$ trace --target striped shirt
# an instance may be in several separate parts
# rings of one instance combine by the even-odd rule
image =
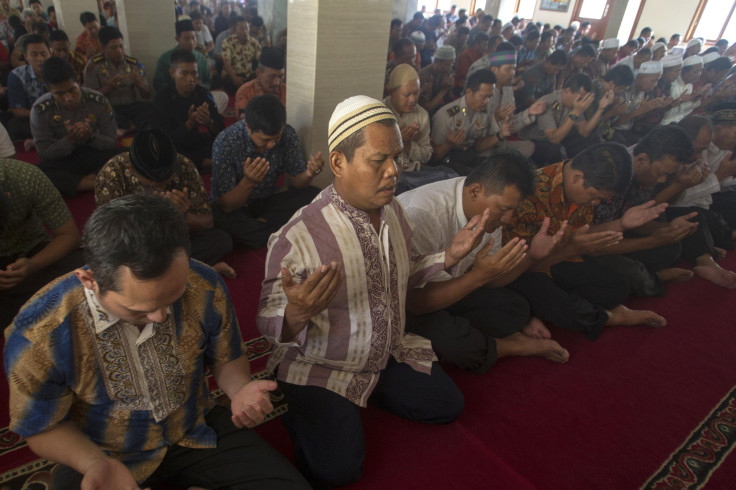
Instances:
[[[206,425],[204,416],[213,406],[204,371],[238,358],[243,354],[239,329],[226,287],[217,272],[198,262],[190,261],[188,285],[185,294],[171,306],[164,322],[147,325],[136,341],[130,342],[130,325],[106,311],[86,290],[73,273],[63,276],[40,290],[24,307],[6,332],[4,363],[10,389],[10,430],[24,437],[35,435],[70,420],[92,441],[108,454],[126,464],[139,483],[153,473],[165,456],[167,447],[174,444],[191,448],[214,448],[218,442],[215,431]]]
[[[272,371],[278,367],[278,380],[294,384],[324,387],[364,407],[391,355],[419,372],[430,373],[432,362],[436,360],[430,341],[404,331],[406,293],[408,289],[421,286],[444,267],[444,252],[420,257],[412,254],[412,228],[400,203],[396,199],[382,208],[378,233],[372,226],[368,214],[351,206],[331,186],[321,192],[311,204],[303,208],[277,233],[271,236],[257,322],[259,329],[275,345],[267,366]],[[322,265],[334,260],[341,264],[344,276],[335,297],[325,310],[311,318],[307,326],[289,343],[280,343],[287,300],[282,287],[281,268],[286,267],[297,281],[303,281]]]

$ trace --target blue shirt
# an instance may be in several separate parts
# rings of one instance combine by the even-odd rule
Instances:
[[[212,179],[211,196],[214,201],[234,188],[244,177],[244,161],[248,158],[264,157],[270,164],[270,168],[264,179],[254,187],[249,197],[248,202],[267,198],[274,193],[277,181],[282,173],[286,172],[293,177],[307,170],[306,162],[301,152],[297,136],[293,128],[289,124],[285,126],[280,141],[271,149],[262,154],[257,151],[253,144],[244,121],[241,120],[226,129],[219,134],[214,143],[212,153]]]
[[[8,86],[9,108],[25,108],[30,110],[35,102],[39,97],[47,92],[46,86],[35,73],[30,65],[26,64],[15,68],[10,74],[8,78]]]

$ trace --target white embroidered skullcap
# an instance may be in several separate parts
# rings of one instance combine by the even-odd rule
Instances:
[[[576,31],[579,30],[581,23],[578,21],[572,21],[569,26],[570,27],[574,28]]]
[[[601,45],[601,49],[608,49],[619,48],[620,44],[618,39],[616,38],[607,38],[609,39],[605,39]]]
[[[456,52],[454,47],[450,45],[443,45],[436,49],[435,56],[435,60],[454,60],[456,57]]]
[[[676,55],[684,55],[685,51],[686,51],[685,48],[679,46],[675,46],[670,50],[669,54]]]
[[[686,57],[683,62],[683,67],[698,65],[703,66],[703,59],[702,57],[697,55]]]
[[[661,48],[664,48],[665,52],[667,52],[667,47],[665,43],[661,42],[656,42],[652,47],[651,49],[652,51],[653,52]]]
[[[700,38],[694,38],[689,41],[688,42],[686,46],[689,48],[694,46],[697,44],[702,46],[702,42]]]
[[[337,105],[329,121],[328,130],[328,145],[329,151],[333,151],[338,144],[351,135],[368,125],[379,121],[388,119],[396,121],[395,117],[391,110],[384,104],[380,101],[367,96],[359,95],[344,100]]]
[[[663,67],[661,61],[648,61],[650,62],[645,62],[641,64],[637,75],[642,75],[657,74],[661,75],[663,71]]]
[[[675,55],[669,54],[660,59],[664,69],[665,68],[677,66],[681,66],[683,63],[683,58],[679,55]]]
[[[419,44],[424,43],[426,42],[426,38],[424,33],[421,31],[415,31],[411,33],[410,37],[411,41],[415,44]]]
[[[711,52],[702,56],[703,62],[705,64],[707,64],[721,57],[721,54],[717,52]]]
[[[504,24],[501,31],[503,32],[504,31],[509,28],[515,29],[512,23],[509,22],[509,23]]]

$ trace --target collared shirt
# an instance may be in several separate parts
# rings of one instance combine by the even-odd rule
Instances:
[[[662,125],[666,125],[674,122],[678,122],[687,116],[695,109],[700,106],[700,99],[695,99],[685,102],[683,102],[673,107],[666,111],[660,123]],[[680,76],[670,85],[670,95],[674,100],[685,94],[692,94],[693,90],[693,85],[690,83],[685,83]]]
[[[283,131],[281,139],[275,147],[262,154],[257,151],[253,144],[244,122],[241,120],[221,132],[214,142],[212,154],[212,181],[211,196],[213,201],[233,189],[244,177],[244,161],[248,158],[263,157],[269,162],[270,168],[264,179],[253,188],[249,197],[248,202],[266,198],[273,194],[276,188],[276,183],[281,174],[286,172],[293,177],[307,170],[306,161],[301,151],[296,133],[292,127],[287,124]]]
[[[46,94],[39,98],[33,106],[30,119],[31,129],[37,150],[42,159],[62,158],[71,154],[78,145],[67,138],[66,122],[73,123],[85,121],[92,126],[92,136],[89,141],[78,144],[89,146],[96,149],[111,149],[117,147],[117,125],[114,118],[113,110],[106,98],[98,92],[82,87],[80,103],[77,108],[72,110],[66,108],[55,101],[51,93]]]
[[[628,209],[645,203],[652,199],[656,187],[644,187],[633,180],[624,193],[615,194],[612,198],[606,201],[602,201],[599,205],[595,206],[594,217],[594,223],[604,223],[613,221],[621,218]]]
[[[122,76],[120,84],[106,95],[112,106],[127,105],[132,104],[141,99],[138,89],[131,78],[134,71],[140,74],[142,82],[147,85],[144,66],[135,58],[126,55],[122,61],[118,66],[109,61],[105,55],[101,53],[92,57],[87,64],[85,71],[85,87],[98,91],[107,84],[108,80],[118,75]]]
[[[721,184],[715,174],[716,171],[725,157],[732,153],[728,150],[722,150],[711,142],[706,150],[702,153],[701,163],[708,167],[710,171],[709,175],[700,184],[686,189],[671,206],[678,207],[688,207],[695,206],[709,209],[713,201],[712,194],[721,191]]]
[[[487,113],[495,120],[495,112],[501,107],[505,107],[509,105],[516,107],[513,87],[509,86],[500,87],[496,87],[488,103]],[[534,123],[537,116],[530,115],[528,109],[513,113],[510,119],[514,128],[514,132],[518,132],[524,128]]]
[[[466,103],[465,96],[457,100],[440,108],[434,116],[432,120],[431,137],[431,141],[437,145],[441,145],[445,142],[447,135],[450,130],[458,130],[462,128],[466,130],[465,139],[460,146],[461,149],[466,149],[473,146],[476,140],[497,133],[499,129],[492,114],[486,112],[475,112],[468,108]]]
[[[414,226],[413,230],[412,245],[415,251],[420,254],[427,254],[448,248],[458,232],[469,223],[463,209],[463,189],[465,185],[466,177],[458,177],[428,184],[403,193],[397,197],[401,203]],[[490,233],[486,233],[479,245],[457,264],[458,273],[464,273],[473,265],[477,253],[493,238],[494,244],[490,253],[494,254],[502,248],[502,228],[500,227]],[[443,271],[433,276],[432,281],[450,280],[453,276]]]
[[[528,126],[521,132],[521,136],[526,139],[545,141],[546,139],[545,130],[555,129],[561,126],[565,121],[572,109],[567,108],[562,105],[561,90],[557,90],[552,93],[543,97],[539,100],[545,102],[547,106],[545,112],[536,117],[536,124]]]
[[[213,406],[204,371],[239,358],[242,354],[240,330],[226,288],[218,273],[192,259],[187,288],[183,296],[171,305],[171,311],[163,322],[151,325],[151,335],[142,337],[133,350],[126,334],[126,325],[99,305],[89,301],[83,286],[73,273],[63,276],[40,290],[24,307],[7,331],[3,358],[10,388],[10,429],[23,437],[36,435],[69,419],[97,446],[126,465],[140,484],[159,466],[170,444],[193,448],[213,448],[218,443],[215,431],[206,425],[204,416]],[[137,353],[144,374],[142,379],[134,361]]]
[[[525,71],[522,77],[524,81],[524,87],[521,88],[529,104],[534,100],[536,100],[555,91],[557,76],[548,74],[545,68],[546,62],[541,62]]]
[[[514,237],[520,237],[530,243],[533,237],[539,230],[545,218],[550,217],[549,235],[553,235],[559,230],[563,221],[568,220],[568,230],[574,230],[586,224],[591,224],[594,216],[594,209],[592,205],[588,204],[580,206],[568,202],[565,196],[563,182],[563,166],[571,160],[555,164],[536,170],[537,182],[534,193],[525,199],[516,211],[510,223],[504,226],[503,235],[505,244]]]
[[[249,80],[255,75],[254,66],[260,58],[261,52],[261,46],[255,38],[249,37],[246,42],[241,42],[236,35],[232,34],[223,41],[222,50],[222,54],[223,58],[229,60],[235,74],[242,76]]]
[[[642,91],[636,91],[633,84],[632,86],[626,89],[622,95],[623,100],[627,107],[626,112],[627,114],[636,110],[647,97],[646,93]],[[628,122],[614,126],[614,129],[623,131],[631,129],[633,125],[634,120],[629,120]]]
[[[193,162],[181,154],[177,154],[171,179],[165,184],[152,189],[141,182],[131,163],[129,152],[124,152],[109,160],[96,176],[95,199],[96,205],[100,206],[116,198],[131,194],[142,194],[155,190],[161,192],[187,189],[190,205],[188,213],[195,214],[210,214],[209,197],[202,180]]]
[[[392,110],[397,119],[400,129],[415,123],[418,124],[419,128],[416,138],[412,141],[410,150],[408,154],[404,151],[402,155],[402,171],[413,171],[420,170],[421,166],[430,160],[432,152],[432,147],[430,141],[430,125],[429,116],[426,110],[417,104],[414,111],[403,113],[401,114],[392,107],[390,95],[382,101]]]
[[[350,206],[331,186],[321,192],[313,202],[300,210],[280,231],[271,236],[257,320],[258,329],[275,345],[268,364],[269,371],[278,367],[278,378],[288,383],[323,387],[340,395],[360,406],[365,405],[390,357],[408,364],[415,370],[429,374],[435,357],[430,341],[416,335],[404,333],[406,290],[422,285],[444,267],[444,252],[419,258],[413,254],[411,226],[401,205],[395,200],[382,208],[379,229],[374,229],[367,213]],[[284,322],[284,311],[287,301],[281,283],[281,268],[286,266],[297,281],[303,281],[323,264],[332,260],[340,262],[344,275],[336,296],[325,310],[310,319],[308,325],[289,343],[280,343]]]
[[[419,71],[420,88],[419,104],[425,107],[443,88],[442,82],[446,74],[436,72],[432,63]],[[438,107],[437,107],[428,115],[432,116],[437,111]],[[449,94],[449,89],[445,91]]]
[[[469,47],[456,57],[455,85],[457,87],[464,88],[466,79],[469,75],[469,71],[472,65],[483,56],[483,53],[474,47]],[[472,43],[468,40],[469,46]]]
[[[159,92],[165,88],[173,82],[169,72],[171,64],[171,54],[178,49],[178,46],[165,52],[159,57],[156,68],[153,81],[153,86],[156,92]],[[199,81],[200,84],[209,90],[212,81],[209,64],[206,57],[196,50],[193,53],[197,61],[197,66]]]
[[[26,64],[13,69],[8,78],[8,96],[10,108],[23,108],[30,109],[38,98],[47,92],[47,88],[41,79],[34,72],[30,64]]]
[[[84,74],[87,64],[87,60],[86,56],[76,51],[69,51],[69,62],[75,70],[77,77],[77,81],[80,85],[84,85]]]
[[[242,85],[238,89],[235,96],[235,109],[237,110],[244,109],[249,101],[254,97],[268,93],[263,90],[258,79],[257,78]],[[286,102],[286,84],[282,81],[280,88],[279,98],[284,106]]]
[[[75,51],[86,56],[91,57],[102,52],[102,47],[98,38],[92,36],[85,30],[83,30],[76,39]]]
[[[14,257],[29,252],[37,246],[51,240],[45,229],[55,230],[73,219],[69,209],[58,191],[42,171],[35,166],[24,162],[8,159],[0,159],[0,185],[6,191],[12,193],[8,218],[4,228],[0,234],[0,257]]]

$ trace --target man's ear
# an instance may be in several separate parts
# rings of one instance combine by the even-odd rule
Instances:
[[[584,174],[583,172],[577,169],[573,169],[572,178],[573,183],[578,184],[584,184],[585,179]]]
[[[479,196],[483,195],[484,191],[482,184],[478,182],[471,184],[468,188],[468,190],[469,194],[472,199],[478,198]]]
[[[633,163],[635,166],[640,165],[649,165],[651,162],[649,156],[645,153],[639,153],[639,154],[633,156]]]
[[[96,282],[93,271],[89,269],[78,268],[74,272],[76,276],[85,288],[93,291],[97,290],[96,286]]]
[[[331,151],[328,158],[331,171],[332,171],[336,178],[340,178],[344,172],[345,167],[348,163],[346,157],[342,152],[338,151]]]

